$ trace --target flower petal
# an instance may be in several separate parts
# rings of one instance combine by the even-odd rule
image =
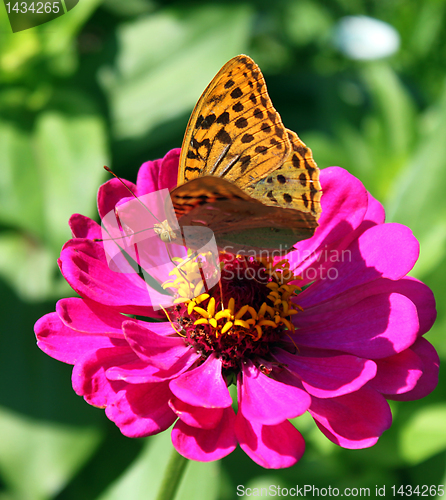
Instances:
[[[418,380],[416,386],[410,391],[396,395],[386,395],[386,398],[399,401],[410,401],[420,399],[428,395],[434,390],[438,383],[439,368],[440,362],[438,355],[434,347],[424,338],[420,338],[411,346],[411,350],[416,353],[422,362],[422,368],[423,374]]]
[[[296,325],[307,325],[319,322],[319,318],[321,314],[332,311],[338,311],[356,304],[365,298],[380,294],[398,293],[409,298],[415,306],[417,310],[419,325],[419,329],[418,336],[426,333],[432,326],[436,318],[435,299],[431,290],[420,281],[410,277],[406,277],[396,281],[384,278],[380,278],[371,282],[367,283],[345,290],[328,300],[325,300],[324,293],[320,294],[315,290],[313,294],[304,292],[300,294],[297,301],[304,310],[296,318]]]
[[[224,408],[222,417],[218,425],[212,429],[203,429],[190,426],[179,419],[172,430],[172,442],[175,448],[180,454],[189,459],[205,462],[221,459],[231,453],[236,448],[237,442],[234,430],[235,418],[235,414],[232,407]]]
[[[277,469],[290,467],[297,463],[303,455],[305,448],[305,441],[300,433],[288,420],[275,425],[262,425],[261,423],[247,420],[239,410],[235,425],[236,436],[240,446],[251,459],[259,465],[265,468],[272,468]]]
[[[114,336],[119,338],[123,338],[122,323],[129,318],[109,308],[88,299],[74,298],[60,299],[56,305],[56,311],[59,316],[65,325],[77,331]]]
[[[117,398],[110,404],[106,407],[106,414],[108,418],[114,422],[125,436],[130,437],[143,437],[159,433],[170,427],[177,417],[173,411],[169,408],[168,401],[172,395],[168,386],[168,382],[162,382],[161,383],[130,385],[126,385],[125,389],[120,391]]]
[[[116,205],[121,199],[129,196],[129,190],[124,186],[127,186],[136,196],[137,189],[134,183],[122,178],[122,182],[116,178],[113,178],[99,187],[97,201],[98,209],[101,219],[114,209]]]
[[[371,296],[361,301],[350,308],[323,314],[318,317],[319,323],[302,327],[297,319],[296,323],[299,327],[294,336],[296,342],[305,346],[342,351],[361,357],[374,359],[387,357],[402,351],[410,346],[416,340],[419,327],[417,311],[412,301],[403,295],[393,293]]]
[[[102,335],[90,335],[72,329],[63,324],[57,313],[51,313],[44,316],[37,321],[34,328],[37,339],[37,346],[44,352],[50,356],[60,361],[70,364],[75,364],[85,353],[102,348],[118,346],[128,346],[127,342],[123,337],[122,339],[112,338]]]
[[[179,161],[179,157],[181,152],[181,148],[177,148],[169,151],[164,158],[158,160],[145,162],[139,169],[137,180],[137,195],[139,196],[166,188],[172,190],[177,184],[177,177]]]
[[[77,245],[65,246],[61,253],[59,263],[61,271],[65,278],[73,289],[82,296],[109,307],[115,307],[121,312],[129,314],[140,314],[148,316],[160,316],[154,313],[152,307],[152,301],[157,292],[148,293],[146,283],[135,273],[118,273],[111,270],[103,259],[103,250],[98,248],[98,244],[87,240],[70,240]]]
[[[194,361],[200,357],[197,353],[193,352],[191,348],[185,344],[184,339],[178,336],[174,337],[159,335],[152,330],[150,323],[143,324],[132,321],[127,321],[123,323],[123,330],[126,338],[129,344],[138,356],[144,361],[155,366],[161,370],[168,370],[183,358],[186,359],[193,358]]]
[[[137,357],[127,345],[127,347],[103,348],[88,352],[78,360],[73,369],[72,378],[72,383],[74,391],[79,395],[83,396],[88,403],[99,407],[104,407],[114,400],[118,391],[121,390],[126,383],[110,381],[106,378],[105,373],[108,368],[116,365],[139,361]]]
[[[407,349],[399,353],[389,357],[380,359],[376,361],[378,369],[376,377],[370,382],[370,386],[382,394],[401,394],[409,391],[414,388],[422,374],[422,363],[420,358],[411,349]]]
[[[214,429],[219,423],[224,413],[225,409],[221,408],[205,408],[192,406],[174,397],[170,400],[169,405],[171,408],[182,421],[189,426],[205,429]]]
[[[369,447],[375,444],[382,433],[390,427],[392,418],[389,406],[384,397],[371,388],[366,386],[353,393],[330,399],[319,399],[312,396],[312,404],[309,411],[315,420],[320,430],[332,441],[342,447],[352,449],[359,449]]]
[[[184,402],[194,406],[208,408],[225,408],[231,406],[232,400],[221,372],[222,369],[220,360],[218,360],[213,353],[204,363],[193,369],[181,375],[170,382],[170,388],[175,396]]]
[[[327,246],[343,238],[360,225],[364,218],[367,209],[368,199],[367,192],[361,182],[342,168],[336,167],[330,167],[320,171],[320,179],[323,195],[321,199],[322,213],[319,222],[319,226],[312,238],[298,242],[295,246],[296,250],[289,254],[290,262],[298,264],[308,256],[308,261],[305,265],[317,258],[318,253]],[[301,273],[299,268],[296,273]]]
[[[310,394],[320,398],[328,398],[335,397],[353,392],[357,390],[364,385],[376,375],[377,370],[376,365],[373,361],[349,355],[345,355],[325,357],[310,357],[299,355],[294,355],[282,350],[278,350],[274,356],[280,363],[284,364],[291,374],[300,378],[303,386]]]
[[[74,238],[100,239],[102,238],[102,233],[101,228],[99,224],[93,220],[87,217],[80,214],[73,214],[69,220],[69,225],[72,232]]]
[[[311,281],[316,281],[309,288],[302,293],[302,299],[311,294],[311,303],[313,304],[320,300],[328,300],[344,291],[362,284],[371,282],[379,278],[387,278],[391,280],[398,280],[402,278],[411,270],[419,255],[419,244],[408,227],[394,223],[388,223],[371,227],[354,239],[348,247],[326,249],[319,254],[317,259],[312,266],[305,268],[303,285]]]
[[[294,386],[285,384],[268,377],[262,373],[254,366],[252,362],[248,362],[242,365],[242,369],[243,377],[241,383],[239,378],[239,386],[240,398],[239,411],[250,421],[254,421],[266,425],[275,425],[280,423],[289,418],[293,418],[302,414],[308,409],[310,401],[308,395],[300,389]]]

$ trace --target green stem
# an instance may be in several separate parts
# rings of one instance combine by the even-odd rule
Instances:
[[[173,447],[172,449],[172,453],[168,462],[156,500],[173,500],[175,497],[179,487],[189,460],[180,455]]]

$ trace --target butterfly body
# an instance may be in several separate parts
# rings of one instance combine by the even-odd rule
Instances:
[[[297,241],[311,237],[318,225],[321,192],[318,169],[309,150],[294,133],[285,128],[267,93],[265,82],[258,66],[247,56],[242,55],[233,58],[223,67],[208,86],[192,112],[183,142],[178,173],[178,186],[170,192],[174,213],[167,214],[170,226],[176,226],[175,216],[180,227],[210,228],[219,248],[234,253],[251,251],[256,254],[273,251],[288,252]],[[192,246],[198,248],[204,241],[198,228]]]

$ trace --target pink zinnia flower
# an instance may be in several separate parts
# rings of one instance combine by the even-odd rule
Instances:
[[[101,228],[95,221],[78,214],[69,219],[74,238],[64,245],[59,262],[62,274],[81,298],[64,298],[57,303],[56,311],[41,318],[35,327],[39,348],[54,358],[73,365],[73,389],[90,404],[104,408],[107,416],[129,437],[149,436],[167,429],[174,423],[171,440],[181,455],[199,461],[217,460],[232,452],[237,444],[258,464],[272,469],[295,465],[304,452],[304,438],[288,420],[309,411],[322,432],[333,442],[345,448],[371,447],[391,424],[391,413],[386,399],[411,400],[427,396],[437,385],[439,359],[433,347],[422,336],[431,328],[436,316],[434,297],[430,289],[418,280],[406,276],[418,258],[419,246],[408,227],[393,223],[384,224],[384,210],[358,180],[340,167],[322,169],[320,179],[323,191],[321,222],[313,238],[295,244],[296,249],[280,261],[244,259],[226,255],[222,257],[221,286],[169,309],[170,323],[162,313],[154,310],[144,280],[136,273],[115,273],[109,268],[103,246]],[[180,150],[172,150],[161,160],[145,163],[139,171],[137,185],[124,181],[137,196],[175,186]],[[98,206],[102,218],[130,194],[118,180],[112,179],[99,188]],[[237,385],[238,409],[235,413],[228,385]],[[238,273],[242,269],[249,269],[262,279],[246,279]],[[145,316],[158,322],[135,319],[128,315]]]

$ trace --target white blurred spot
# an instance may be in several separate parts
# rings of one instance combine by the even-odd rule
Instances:
[[[389,56],[393,54],[399,49],[400,43],[400,36],[394,27],[382,21],[365,16],[348,16],[340,19],[335,29],[334,41],[339,50],[347,57],[354,59],[368,60],[381,58]]]

